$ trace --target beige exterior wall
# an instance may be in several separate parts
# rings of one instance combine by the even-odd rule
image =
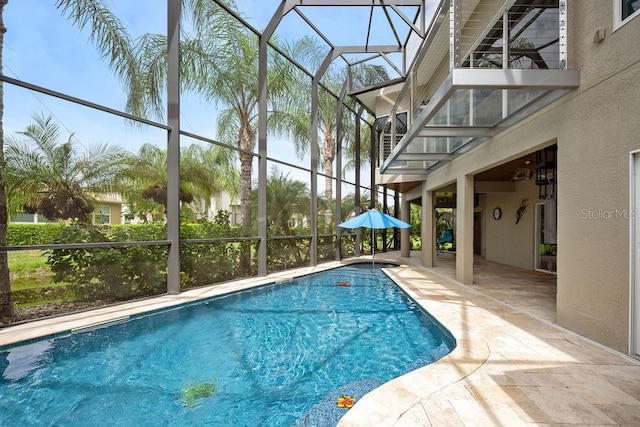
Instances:
[[[640,18],[636,18],[613,33],[613,1],[569,1],[568,6],[568,68],[581,70],[581,86],[526,120],[513,126],[429,175],[424,190],[435,190],[454,181],[457,176],[483,171],[554,143],[558,144],[558,221],[557,322],[568,329],[622,352],[628,352],[629,314],[629,220],[623,216],[607,215],[600,212],[623,212],[629,209],[629,152],[640,148]],[[516,193],[486,194],[482,199],[486,259],[526,268],[534,267],[534,219],[537,190],[530,180],[518,183]],[[528,212],[519,224],[515,226],[515,210],[523,198],[529,198]],[[606,38],[600,43],[593,42],[593,32],[600,27],[605,28]],[[496,205],[503,209],[503,220],[492,221],[491,212]]]
[[[629,319],[629,218],[600,216],[599,211],[623,211],[629,208],[629,152],[640,148],[640,50],[637,45],[640,38],[640,19],[635,19],[613,33],[613,9],[610,2],[580,2],[582,7],[570,9],[569,20],[572,66],[582,69],[580,95],[570,102],[566,109],[572,114],[572,126],[563,125],[558,133],[559,146],[558,252],[558,285],[557,316],[559,324],[620,351],[627,352]],[[600,43],[593,43],[592,33],[598,27],[604,27],[608,36]]]
[[[116,204],[109,204],[110,208],[110,224],[121,224],[122,222],[122,206],[121,202]]]
[[[528,269],[534,269],[535,233],[535,204],[539,202],[538,195],[538,189],[533,179],[518,182],[514,193],[490,193],[485,195],[483,218],[485,218],[485,233],[484,244],[486,260]],[[515,224],[517,210],[523,199],[527,199],[528,207],[518,224]],[[500,220],[494,220],[492,214],[494,207],[499,207],[502,211],[502,216]]]
[[[121,196],[114,194],[101,194],[96,196],[96,201],[94,214],[98,214],[99,207],[109,207],[109,224],[121,224],[123,221],[122,214],[123,202]]]

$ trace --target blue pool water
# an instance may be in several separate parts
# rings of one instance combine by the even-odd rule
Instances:
[[[0,350],[0,426],[82,426],[101,425],[124,426],[248,426],[333,425],[347,411],[336,406],[337,395],[348,394],[358,397],[386,381],[443,357],[453,349],[456,341],[438,322],[422,311],[376,266],[359,264],[303,277],[288,283],[270,285],[136,318],[124,323]],[[201,383],[214,383],[217,394],[185,402],[183,389]],[[340,282],[348,282],[351,286],[335,286]]]

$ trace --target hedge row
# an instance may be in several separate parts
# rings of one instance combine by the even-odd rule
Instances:
[[[22,246],[48,244],[53,244],[62,229],[63,225],[59,224],[39,224],[35,223],[31,224],[20,224],[10,223],[7,227],[7,245],[12,246]]]
[[[53,282],[66,284],[65,288],[69,293],[64,297],[82,301],[103,300],[124,300],[166,293],[168,246],[162,244],[107,247],[58,248],[47,251],[47,264],[53,274]],[[181,289],[187,289],[221,282],[257,274],[256,256],[259,242],[253,241],[183,242],[180,246],[180,275]],[[14,232],[13,236],[23,235],[21,244],[114,242],[166,240],[166,225],[147,224],[104,226],[83,225],[75,223],[63,226],[57,225],[23,224],[11,226],[13,230],[20,230],[21,234]],[[268,239],[268,271],[272,272],[293,267],[308,265],[310,257],[310,239],[306,237],[284,239]],[[242,237],[242,229],[225,224],[204,223],[183,225],[181,229],[181,238],[188,239],[227,238]],[[322,261],[335,259],[335,238],[330,236],[318,238],[318,259]],[[354,253],[353,241],[345,238],[342,249],[347,253]],[[23,302],[42,297],[35,292],[26,293],[19,298]],[[12,244],[19,243],[13,239]]]
[[[7,246],[19,246],[40,245],[60,243],[59,238],[63,230],[68,225],[58,224],[23,224],[9,223],[7,229]],[[97,226],[104,234],[109,236],[111,241],[133,241],[166,240],[166,226],[162,224],[123,224],[108,226]],[[181,225],[181,238],[186,239],[228,237],[237,237],[242,235],[239,228],[211,223]],[[83,243],[82,239],[72,243]]]

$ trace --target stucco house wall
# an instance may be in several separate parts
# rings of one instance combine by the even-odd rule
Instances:
[[[539,202],[538,195],[538,189],[533,179],[517,182],[515,192],[495,193],[486,193],[485,210],[484,214],[486,231],[485,244],[485,256],[486,260],[528,269],[534,269],[535,209],[535,204]],[[517,225],[516,222],[516,212],[524,199],[528,206]],[[502,217],[498,220],[493,220],[492,213],[495,207],[499,207],[502,211]]]
[[[559,187],[558,210],[558,274],[557,319],[559,324],[620,351],[627,351],[629,326],[629,217],[624,215],[609,215],[604,212],[623,212],[629,210],[629,151],[640,149],[640,50],[637,45],[640,38],[640,19],[636,18],[613,33],[613,8],[610,2],[581,2],[581,7],[570,8],[568,18],[571,59],[570,66],[581,70],[581,85],[578,95],[565,105],[570,126],[563,123],[558,130]],[[594,44],[592,34],[597,27],[605,27],[606,37],[602,42]]]
[[[426,182],[426,191],[436,190],[469,174],[475,174],[555,143],[558,148],[558,189],[557,318],[558,324],[614,349],[628,352],[629,313],[629,215],[606,215],[599,212],[624,212],[629,210],[629,152],[640,148],[640,18],[636,18],[614,31],[613,1],[569,1],[568,6],[568,68],[581,70],[581,82],[579,87],[523,121],[507,129],[428,175]],[[526,268],[533,268],[534,208],[532,204],[520,224],[507,227],[506,222],[522,198],[527,198],[534,204],[538,197],[526,183],[519,183],[515,194],[487,194],[483,203],[484,243],[486,259]],[[503,205],[504,221],[491,222],[491,211],[497,205]],[[594,41],[594,30],[604,27],[606,36],[602,41]]]

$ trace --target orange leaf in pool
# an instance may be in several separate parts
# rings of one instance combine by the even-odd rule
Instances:
[[[338,282],[337,281],[336,286],[345,287],[351,286],[350,282]]]
[[[337,400],[337,406],[341,408],[351,408],[354,404],[356,399],[352,396],[346,395],[340,395]]]

